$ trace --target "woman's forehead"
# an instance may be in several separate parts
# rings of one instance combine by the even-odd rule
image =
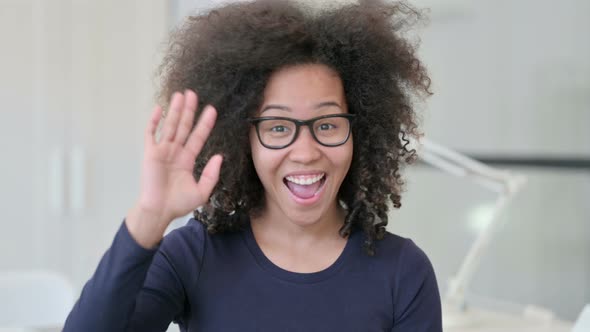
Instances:
[[[264,91],[264,98],[259,113],[266,112],[269,108],[287,112],[292,112],[303,109],[308,110],[319,110],[329,108],[346,109],[344,91],[341,80],[338,74],[327,66],[320,64],[304,64],[285,68],[277,71],[270,78]]]

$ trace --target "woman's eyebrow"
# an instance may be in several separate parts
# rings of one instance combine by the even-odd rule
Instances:
[[[270,109],[277,109],[290,112],[293,111],[289,107],[281,105],[270,104],[270,105],[265,106],[261,111],[260,113],[264,113],[266,111]]]
[[[290,112],[292,111],[290,107],[282,105],[270,104],[269,104],[262,109],[260,113],[264,113],[266,111],[270,109],[278,109],[284,111]],[[336,102],[332,101],[328,101],[326,102],[322,102],[314,106],[314,109],[318,109],[324,107],[331,106],[335,106],[339,108],[341,108],[340,104]]]
[[[328,102],[323,102],[318,104],[313,108],[316,109],[317,109],[328,106],[335,106],[339,108],[341,108],[340,104],[334,101],[326,101]]]

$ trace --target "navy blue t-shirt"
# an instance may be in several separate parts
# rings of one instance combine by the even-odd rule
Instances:
[[[376,255],[371,257],[362,250],[363,232],[355,231],[351,234],[342,253],[329,268],[316,273],[294,273],[278,267],[267,258],[257,244],[249,224],[242,231],[210,235],[199,221],[192,219],[187,224],[166,236],[158,248],[147,250],[139,246],[130,235],[124,223],[119,230],[110,249],[106,252],[95,273],[85,286],[65,325],[64,332],[166,331],[171,321],[178,323],[182,331],[370,331],[409,331],[413,332],[442,331],[440,298],[434,271],[426,255],[411,240],[387,233],[384,239],[376,242]]]

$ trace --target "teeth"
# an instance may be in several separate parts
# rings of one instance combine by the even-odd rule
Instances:
[[[296,184],[303,185],[310,185],[319,181],[324,178],[325,174],[326,173],[323,173],[318,175],[312,176],[287,176],[286,178],[287,180]]]

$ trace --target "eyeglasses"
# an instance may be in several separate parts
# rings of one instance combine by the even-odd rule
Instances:
[[[247,120],[255,126],[259,141],[265,147],[271,149],[280,149],[285,148],[292,144],[297,138],[301,126],[307,126],[316,142],[324,146],[330,147],[334,147],[342,145],[349,139],[351,131],[351,123],[355,116],[352,114],[332,114],[314,118],[307,120],[300,120],[284,117],[277,117],[271,116],[267,117],[251,118]]]

